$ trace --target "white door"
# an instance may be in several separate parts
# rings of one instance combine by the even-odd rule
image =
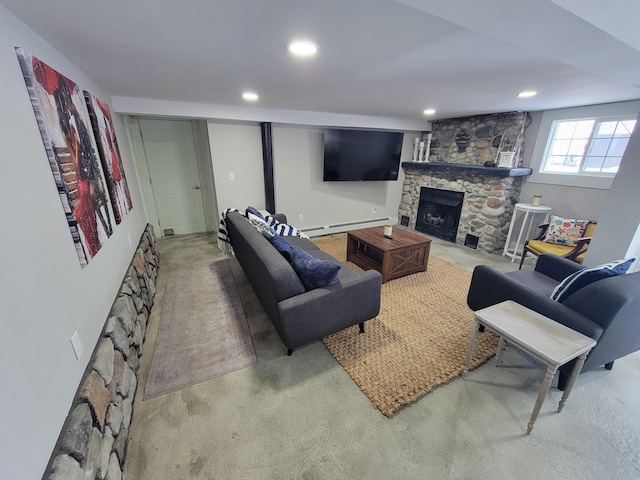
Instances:
[[[167,120],[139,119],[140,131],[160,226],[161,234],[184,234],[206,231],[206,225],[192,122],[187,121]]]

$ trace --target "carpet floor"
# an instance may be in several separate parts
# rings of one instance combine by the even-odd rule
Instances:
[[[466,304],[466,297],[472,273],[435,256],[430,256],[427,271],[392,280],[382,285],[380,313],[376,318],[365,323],[365,334],[360,334],[357,325],[322,339],[324,344],[375,406],[386,416],[390,416],[403,406],[413,402],[440,385],[458,377],[463,371],[475,322],[473,313]],[[479,366],[495,354],[499,337],[486,331],[479,334],[471,368]],[[313,239],[319,247],[342,262],[346,262],[346,234]],[[357,271],[361,269],[349,261],[347,265]]]
[[[145,389],[145,399],[180,389],[246,367],[256,362],[256,356],[242,305],[229,264],[225,258],[220,260],[176,265],[170,267],[155,349]]]

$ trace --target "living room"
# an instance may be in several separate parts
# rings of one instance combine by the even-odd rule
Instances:
[[[58,49],[56,40],[13,12],[16,5],[3,1],[0,7],[0,35],[2,75],[2,143],[6,157],[2,208],[6,233],[2,241],[3,308],[2,375],[3,381],[2,448],[0,464],[7,478],[40,478],[46,467],[105,320],[149,219],[144,180],[135,163],[135,145],[129,138],[126,116],[192,119],[206,123],[218,209],[265,205],[259,121],[274,123],[275,188],[277,208],[301,228],[398,217],[398,206],[402,193],[402,181],[347,185],[324,183],[320,179],[321,132],[324,125],[401,130],[406,132],[402,161],[410,161],[413,138],[430,129],[430,120],[422,115],[423,106],[416,100],[416,117],[409,120],[369,114],[325,113],[320,104],[314,111],[301,111],[294,106],[277,110],[243,106],[224,107],[208,101],[146,100],[143,85],[138,96],[124,96],[102,87],[99,78],[78,66],[83,60]],[[99,252],[84,269],[80,266],[52,177],[14,47],[23,47],[111,105],[117,136],[134,205]],[[594,264],[624,256],[632,245],[638,223],[636,179],[640,177],[637,162],[624,162],[628,174],[615,180],[615,189],[572,187],[526,182],[522,189],[520,201],[528,202],[536,193],[559,214],[597,218],[606,235],[593,241]],[[543,110],[531,111],[533,122],[528,128],[524,165],[533,166],[534,146],[540,139],[536,130],[543,122]],[[85,350],[76,357],[69,342],[76,331]],[[621,102],[638,112],[638,95]],[[639,143],[634,139],[634,149],[626,154],[636,159]],[[460,92],[460,104],[473,88],[469,87]],[[89,23],[84,32],[76,33],[80,38],[91,33]],[[108,57],[111,53],[102,51],[88,54]],[[633,220],[620,225],[620,217]],[[337,368],[326,373],[334,378]]]

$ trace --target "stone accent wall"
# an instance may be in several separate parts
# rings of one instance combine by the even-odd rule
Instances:
[[[148,225],[141,239],[104,326],[102,334],[97,344],[60,435],[43,479],[50,480],[121,480],[125,457],[134,396],[137,388],[137,372],[148,319],[154,300],[159,258],[152,226]]]
[[[524,131],[531,123],[531,116],[525,112],[509,112],[441,120],[432,122],[432,139],[430,149],[429,161],[449,163],[479,165],[483,166],[487,162],[497,162],[498,152],[511,151],[517,152],[515,166],[522,165],[525,138]]]
[[[506,239],[514,207],[520,195],[522,177],[507,177],[476,175],[460,172],[424,171],[417,166],[413,168],[405,165],[405,178],[403,186],[403,193],[398,214],[409,218],[409,228],[415,229],[421,186],[464,193],[463,204],[456,239],[457,244],[464,245],[467,233],[478,237],[477,249],[489,253],[502,253]]]

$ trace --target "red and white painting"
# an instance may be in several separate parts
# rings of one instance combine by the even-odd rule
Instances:
[[[99,161],[83,95],[75,83],[36,57],[26,53],[20,48],[16,48],[17,54],[49,162],[81,265],[86,266],[113,232],[114,219],[102,169]]]
[[[132,209],[132,204],[113,124],[110,111],[108,105],[87,91],[83,91],[85,98],[103,168],[106,178],[107,185],[116,223],[120,224],[123,217]]]

